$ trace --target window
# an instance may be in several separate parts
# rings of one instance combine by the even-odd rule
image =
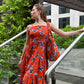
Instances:
[[[70,25],[70,18],[68,17],[64,18],[59,18],[59,28],[63,28],[67,25]]]
[[[68,13],[70,13],[70,9],[68,8],[63,7],[59,6],[59,14]]]
[[[47,15],[51,15],[51,4],[44,4],[45,10],[46,8],[46,13]]]
[[[48,19],[48,22],[51,22],[51,19]]]
[[[2,0],[0,0],[0,5],[2,5]]]
[[[78,24],[83,25],[84,25],[84,16],[80,16],[80,23]]]

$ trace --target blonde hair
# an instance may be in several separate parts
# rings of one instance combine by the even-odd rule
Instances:
[[[38,9],[36,10],[40,10],[41,12],[40,16],[41,16],[42,19],[46,22],[47,22],[46,11],[43,5],[39,4],[35,4],[34,6]]]

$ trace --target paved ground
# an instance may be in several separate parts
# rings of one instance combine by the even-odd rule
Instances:
[[[58,73],[56,74],[57,78],[57,83],[55,84],[84,84],[84,77],[80,77],[72,75],[62,73]]]

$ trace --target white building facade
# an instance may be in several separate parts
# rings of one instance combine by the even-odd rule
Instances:
[[[73,27],[78,27],[80,25],[84,25],[84,12],[82,12],[75,10],[67,8],[52,4],[44,2],[44,4],[43,2],[45,9],[46,7],[47,18],[49,21],[50,22],[54,24],[57,28],[63,28],[67,25],[69,25]]]

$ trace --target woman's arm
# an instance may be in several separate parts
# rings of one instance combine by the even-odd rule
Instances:
[[[27,28],[26,36],[26,40],[23,50],[21,58],[21,61],[24,55],[25,50],[27,46],[29,43],[29,38],[30,40],[29,34],[29,30],[30,32],[31,25],[28,25]]]
[[[28,24],[27,29],[26,36],[26,40],[23,50],[22,55],[19,62],[18,66],[21,70],[22,66],[22,61],[26,47],[28,45],[29,41],[30,37],[29,39],[29,34],[30,26]]]
[[[72,36],[82,32],[84,32],[84,28],[83,28],[79,30],[67,32],[65,32],[57,28],[56,28],[54,24],[50,23],[50,24],[52,31],[53,31],[59,35],[63,36],[64,37],[68,36]]]

